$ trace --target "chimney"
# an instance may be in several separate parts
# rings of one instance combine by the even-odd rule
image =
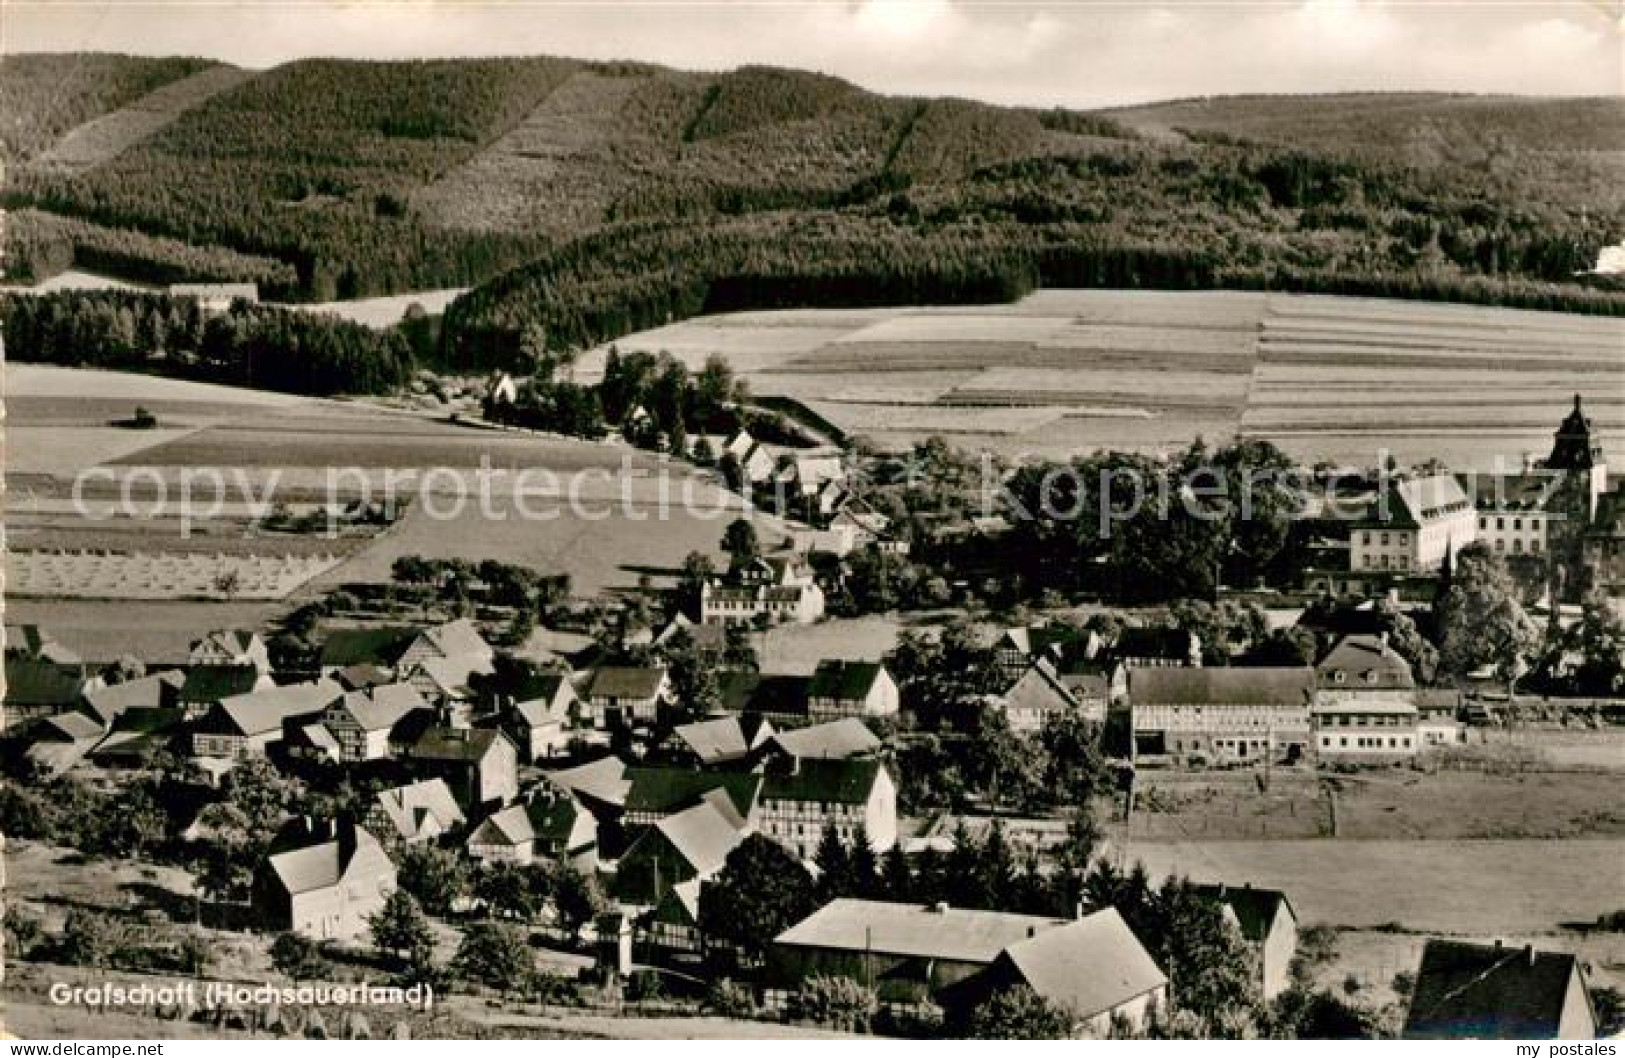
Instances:
[[[1389,650],[1389,631],[1385,629],[1379,633],[1379,653],[1386,656]]]
[[[1036,926],[1028,925],[1026,933],[1027,937],[1030,939],[1036,936]]]
[[[949,910],[951,905],[946,901],[939,901],[931,905],[929,909],[931,913],[940,914],[946,914]]]
[[[1532,945],[1526,945],[1524,951],[1525,960],[1528,967],[1533,968],[1536,962],[1536,953]]]

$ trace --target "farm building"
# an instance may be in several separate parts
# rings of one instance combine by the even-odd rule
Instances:
[[[1312,709],[1315,753],[1321,761],[1353,763],[1389,763],[1413,759],[1421,748],[1417,707],[1407,701],[1358,698],[1343,698],[1317,704]]]
[[[1135,752],[1144,755],[1200,755],[1210,759],[1232,761],[1261,761],[1285,754],[1289,757],[1307,754],[1310,744],[1310,711],[1316,691],[1315,669],[1304,667],[1207,668],[1142,668],[1129,671],[1128,687]]]
[[[436,726],[427,729],[404,750],[403,756],[418,770],[445,779],[466,811],[493,804],[507,804],[518,794],[517,749],[511,740],[499,730],[480,728],[473,729]]]
[[[314,940],[354,940],[368,935],[368,918],[379,910],[396,886],[396,868],[373,835],[364,828],[345,821],[295,820],[279,834],[253,880],[253,904],[258,922],[266,929],[294,932]]]
[[[214,631],[193,642],[190,647],[188,661],[191,666],[249,666],[269,674],[272,668],[266,644],[259,634],[250,630],[229,629]]]
[[[214,705],[196,722],[192,734],[192,752],[197,757],[229,758],[264,754],[269,747],[282,741],[285,723],[305,718],[314,723],[328,706],[343,696],[342,688],[328,679],[313,682],[274,687],[225,698]]]
[[[4,660],[5,670],[4,726],[11,727],[33,719],[50,716],[74,709],[82,702],[86,693],[102,685],[100,678],[90,676],[81,664],[58,664],[50,661],[17,656],[8,653]]]
[[[624,823],[629,828],[655,825],[661,820],[702,802],[712,803],[726,816],[742,827],[755,816],[763,783],[762,775],[748,772],[726,772],[674,767],[639,767],[626,769],[625,777],[630,783],[624,801]]]
[[[701,589],[701,619],[704,624],[754,624],[758,622],[809,624],[821,619],[825,612],[825,597],[802,555],[782,554],[733,563],[723,577],[707,580]]]
[[[747,833],[737,817],[712,800],[703,801],[662,819],[641,833],[620,859],[615,880],[615,897],[626,905],[655,908],[667,892],[678,884],[709,879],[722,869],[729,853],[743,841]]]
[[[930,1001],[957,1016],[991,991],[1021,982],[1074,1012],[1080,1035],[1110,1022],[1114,1015],[1141,1022],[1154,1007],[1166,1007],[1166,979],[1115,911],[1109,910],[1076,920],[927,905],[838,898],[776,937],[768,953],[765,999],[769,1009],[785,1009],[805,981],[818,976],[844,977],[875,989],[884,1008],[909,1012]]]
[[[810,676],[749,671],[728,671],[720,674],[720,690],[723,709],[731,713],[754,713],[783,722],[806,721],[809,715]]]
[[[539,861],[568,862],[580,869],[592,869],[596,865],[597,825],[592,815],[572,797],[566,796],[512,805],[486,818],[471,833],[466,844],[470,857],[485,864],[502,863],[527,864]]]
[[[776,733],[769,721],[758,714],[744,716],[730,715],[677,726],[665,745],[668,751],[696,765],[709,766],[749,762]]]
[[[768,748],[770,753],[793,759],[819,759],[838,760],[869,755],[878,752],[882,745],[881,741],[859,718],[851,717],[775,733]]]
[[[1570,953],[1539,952],[1531,947],[1489,945],[1434,939],[1425,945],[1412,991],[1402,1038],[1416,1040],[1472,1039],[1509,1040],[1595,1040],[1599,1027],[1590,991],[1578,959]]]
[[[1002,694],[995,698],[996,707],[1006,716],[1011,730],[1020,733],[1035,733],[1042,730],[1049,717],[1082,710],[1081,703],[1064,684],[1050,661],[1041,656],[1030,664],[1023,674]],[[1104,721],[1104,703],[1100,703],[1100,708],[1090,719]]]
[[[190,718],[200,717],[212,707],[225,699],[275,687],[275,683],[269,673],[252,664],[212,664],[195,667],[188,672],[178,694],[179,702]]]
[[[320,721],[339,747],[339,761],[347,763],[384,759],[390,756],[391,735],[402,720],[415,711],[429,712],[429,705],[412,683],[396,683],[347,692],[324,711]]]

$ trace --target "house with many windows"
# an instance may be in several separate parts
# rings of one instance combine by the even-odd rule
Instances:
[[[1317,686],[1315,669],[1304,667],[1172,668],[1133,669],[1127,676],[1135,753],[1143,755],[1199,755],[1210,760],[1243,762],[1306,755],[1310,744],[1310,717]]]
[[[1445,473],[1391,481],[1364,515],[1350,524],[1350,570],[1357,572],[1390,572],[1403,573],[1436,571],[1448,556],[1476,540],[1476,517],[1473,504],[1455,477]]]
[[[701,622],[707,624],[812,623],[822,618],[825,612],[825,597],[803,555],[789,553],[734,562],[722,577],[709,579],[701,587]]]
[[[768,770],[760,795],[757,825],[759,832],[781,843],[803,859],[812,859],[827,826],[833,825],[843,842],[852,843],[862,827],[873,850],[882,852],[898,842],[897,786],[882,760],[861,757],[842,759],[792,758]]]

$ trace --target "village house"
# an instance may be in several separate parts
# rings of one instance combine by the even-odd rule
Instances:
[[[550,770],[543,773],[548,785],[562,793],[574,797],[599,819],[620,821],[632,785],[625,764],[619,757],[611,755],[567,768]]]
[[[1047,660],[1055,672],[1062,672],[1081,664],[1095,661],[1103,652],[1104,644],[1098,633],[1057,622],[1048,624],[1005,628],[994,646],[995,661],[1004,679],[1011,682],[1018,680],[1036,660]]]
[[[81,709],[44,718],[30,732],[31,741],[23,754],[37,773],[52,777],[61,775],[80,762],[105,736],[105,728],[97,719]]]
[[[896,715],[900,706],[900,693],[896,682],[882,664],[874,662],[825,659],[817,665],[808,690],[808,716],[816,720],[835,719],[846,717],[884,717]]]
[[[148,673],[144,676],[105,686],[85,692],[83,710],[97,719],[102,726],[111,728],[120,715],[133,708],[148,709],[178,709],[179,691],[184,684],[185,674],[177,668]]]
[[[806,722],[809,717],[809,697],[812,680],[810,676],[798,674],[764,673],[753,671],[726,671],[720,674],[719,684],[723,711],[734,714],[759,714],[781,725]]]
[[[582,870],[596,869],[598,835],[595,818],[572,796],[558,796],[509,806],[487,817],[470,834],[466,846],[470,858],[487,865],[502,863],[524,865],[539,862],[563,862]]]
[[[364,828],[347,821],[298,819],[289,824],[277,837],[255,875],[252,890],[256,922],[265,930],[291,932],[319,941],[355,941],[369,933],[369,917],[377,913],[396,886],[396,868],[375,837]]]
[[[727,440],[718,456],[731,455],[738,461],[744,483],[749,487],[771,480],[776,468],[776,461],[772,452],[765,446],[757,442],[748,430],[742,428]]]
[[[1437,570],[1450,554],[1475,541],[1476,521],[1473,505],[1455,478],[1446,473],[1391,481],[1366,514],[1350,523],[1350,570],[1360,572],[1408,572]]]
[[[1322,702],[1355,700],[1408,702],[1413,699],[1415,684],[1410,665],[1389,643],[1387,632],[1372,635],[1346,635],[1316,664],[1317,700]]]
[[[760,795],[757,827],[761,833],[781,843],[802,859],[812,860],[826,827],[833,825],[841,840],[849,845],[855,841],[861,826],[873,851],[882,852],[896,844],[898,836],[897,785],[883,762],[874,758],[822,759],[792,758],[787,762],[768,770]]]
[[[400,667],[406,679],[438,712],[444,722],[451,726],[465,727],[470,724],[476,696],[470,682],[475,675],[490,675],[495,670],[491,656],[480,654],[462,654],[450,657],[428,657]]]
[[[467,813],[484,806],[507,804],[518,795],[518,754],[514,743],[501,731],[485,728],[455,728],[436,726],[426,730],[406,749],[404,756],[416,769],[444,779]]]
[[[813,977],[843,977],[875,990],[883,1007],[894,1012],[913,1012],[930,1003],[957,1016],[994,990],[1025,984],[1072,1014],[1078,1034],[1099,1033],[1115,1019],[1141,1025],[1155,1009],[1166,1009],[1167,980],[1113,909],[1075,920],[928,905],[837,898],[779,935],[769,948],[764,999],[769,1010],[785,1011],[798,991]]]
[[[204,758],[233,758],[265,754],[270,747],[282,741],[285,723],[300,718],[316,721],[328,706],[343,696],[342,688],[328,679],[255,691],[223,699],[211,707],[195,724],[192,731],[192,754]]]
[[[216,630],[193,642],[190,647],[188,659],[189,666],[250,666],[268,674],[273,671],[266,644],[257,632],[239,629]]]
[[[1283,756],[1292,759],[1308,753],[1310,742],[1310,711],[1316,691],[1315,669],[1301,667],[1190,668],[1146,668],[1129,670],[1128,690],[1136,755],[1202,756],[1210,761],[1261,762]]]
[[[1410,998],[1402,1040],[1596,1040],[1599,1028],[1596,1009],[1579,959],[1571,953],[1541,952],[1529,947],[1489,945],[1431,938],[1424,947]]]
[[[339,748],[339,761],[349,763],[385,759],[391,755],[390,736],[402,720],[415,711],[429,712],[429,705],[412,683],[394,683],[346,693],[323,712],[320,723],[331,735]]]
[[[721,870],[729,853],[743,841],[749,829],[713,801],[703,801],[663,818],[641,832],[619,861],[613,890],[617,901],[630,908],[654,909],[674,886],[687,882],[705,881]]]
[[[360,666],[393,673],[403,654],[417,637],[417,630],[406,626],[370,626],[364,627],[331,629],[325,635],[319,653],[318,662],[321,674],[330,678],[340,671]]]
[[[1264,999],[1269,1002],[1292,986],[1290,968],[1297,951],[1299,922],[1285,893],[1280,890],[1218,884],[1196,885],[1197,893],[1220,907],[1226,921],[1253,950],[1256,958],[1257,979]]]
[[[422,780],[377,792],[366,818],[367,827],[387,841],[410,845],[437,840],[465,821],[464,814],[444,781],[438,778]]]
[[[88,754],[88,758],[98,766],[106,768],[148,766],[152,754],[160,750],[175,748],[179,733],[184,723],[184,712],[176,707],[136,705],[128,705],[114,718],[107,733]]]
[[[571,736],[569,731],[582,707],[573,685],[565,673],[542,673],[527,679],[522,687],[499,708],[499,722],[518,747],[523,761],[531,764],[565,752]]]
[[[710,579],[701,586],[701,621],[705,624],[756,624],[760,622],[810,624],[822,618],[825,612],[825,596],[803,556],[791,553],[734,562],[723,577]]]
[[[1353,698],[1333,700],[1315,705],[1312,711],[1316,754],[1321,762],[1353,764],[1389,764],[1413,760],[1420,750],[1417,708],[1408,701],[1390,701]]]
[[[1103,722],[1105,718],[1105,702],[1099,702],[1097,710],[1085,714],[1083,705],[1064,684],[1050,661],[1042,656],[1035,659],[1024,672],[1004,693],[993,698],[993,704],[1006,716],[1011,731],[1023,734],[1038,733],[1051,717],[1077,712],[1096,722]]]
[[[657,722],[662,707],[670,700],[670,682],[665,666],[603,666],[593,670],[583,694],[593,728],[629,727]]]

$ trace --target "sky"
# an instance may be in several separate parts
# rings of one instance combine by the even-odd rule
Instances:
[[[961,96],[999,103],[1091,107],[1202,95],[1377,90],[1432,90],[1533,95],[1625,95],[1625,0],[1513,3],[1488,0],[1320,0],[1038,3],[1013,0],[704,0],[376,0],[342,3],[331,0],[127,0],[0,0],[0,51],[92,51],[200,55],[258,68],[313,55],[376,58],[536,54],[635,59],[704,71],[755,63],[821,71],[887,93]]]

